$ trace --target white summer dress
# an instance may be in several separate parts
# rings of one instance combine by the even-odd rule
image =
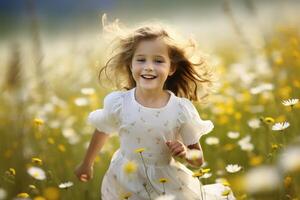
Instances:
[[[192,176],[193,172],[184,165],[173,158],[165,142],[168,140],[181,140],[186,146],[197,143],[202,135],[209,132],[214,128],[213,123],[209,120],[202,120],[193,104],[188,99],[177,97],[172,91],[166,90],[171,94],[168,102],[163,108],[151,108],[143,106],[136,101],[135,94],[135,88],[125,91],[116,91],[109,94],[104,98],[104,104],[103,109],[98,109],[89,113],[87,122],[97,129],[107,134],[118,133],[120,140],[120,148],[113,154],[111,162],[102,182],[101,195],[101,200],[111,200],[126,199],[126,194],[131,194],[128,200],[143,200],[150,199],[154,200],[163,194],[175,196],[174,200],[212,200],[227,199],[227,197],[221,195],[223,191],[228,188],[219,183],[201,186],[198,179]],[[124,166],[130,161],[136,163],[137,169],[132,173],[125,173]],[[141,148],[145,149],[140,153],[134,151]],[[228,199],[235,199],[231,192]],[[167,179],[165,183],[160,182],[161,178]]]

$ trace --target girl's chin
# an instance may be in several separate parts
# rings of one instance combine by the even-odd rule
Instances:
[[[139,88],[143,90],[150,90],[148,91],[158,90],[159,88],[159,87],[152,85],[143,85],[145,84],[137,86]]]

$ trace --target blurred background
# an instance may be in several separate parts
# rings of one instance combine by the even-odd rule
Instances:
[[[106,60],[105,51],[109,42],[102,37],[101,16],[106,13],[110,22],[118,18],[122,23],[130,27],[145,21],[156,20],[170,25],[181,31],[183,35],[194,37],[199,47],[207,56],[211,65],[219,76],[218,87],[205,104],[194,102],[202,118],[212,120],[215,125],[214,131],[200,139],[206,161],[202,168],[207,169],[200,180],[204,184],[218,182],[229,185],[238,199],[300,199],[300,149],[299,141],[300,113],[298,100],[300,92],[300,49],[299,20],[300,0],[190,0],[183,1],[105,0],[64,0],[40,1],[32,0],[8,1],[0,0],[0,68],[1,72],[0,81],[1,94],[0,99],[0,199],[50,199],[99,199],[102,178],[109,164],[112,155],[119,145],[118,136],[112,136],[96,158],[94,169],[94,178],[87,183],[78,182],[72,173],[83,157],[94,129],[86,123],[88,113],[102,107],[103,97],[115,88],[105,88],[100,85],[98,79],[99,70]],[[190,168],[195,172],[200,170]]]

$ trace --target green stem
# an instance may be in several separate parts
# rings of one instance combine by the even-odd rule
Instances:
[[[144,161],[142,154],[143,153],[140,153],[141,157],[145,170],[146,177],[150,185],[157,194],[160,195],[160,194],[154,187],[151,182],[149,176],[148,178],[147,168]]]
[[[146,183],[144,184],[143,185],[147,193],[150,200],[151,200],[151,196],[148,190],[147,191]]]
[[[200,188],[201,200],[204,200],[202,190],[202,185],[200,179],[200,177],[198,177]]]

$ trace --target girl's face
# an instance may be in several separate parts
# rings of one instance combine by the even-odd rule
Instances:
[[[151,91],[158,91],[163,90],[164,84],[168,77],[172,75],[176,71],[171,68],[171,63],[168,52],[168,46],[160,39],[155,39],[151,40],[144,40],[139,43],[134,53],[131,65],[131,69],[132,75],[136,83],[137,88],[144,90]]]

